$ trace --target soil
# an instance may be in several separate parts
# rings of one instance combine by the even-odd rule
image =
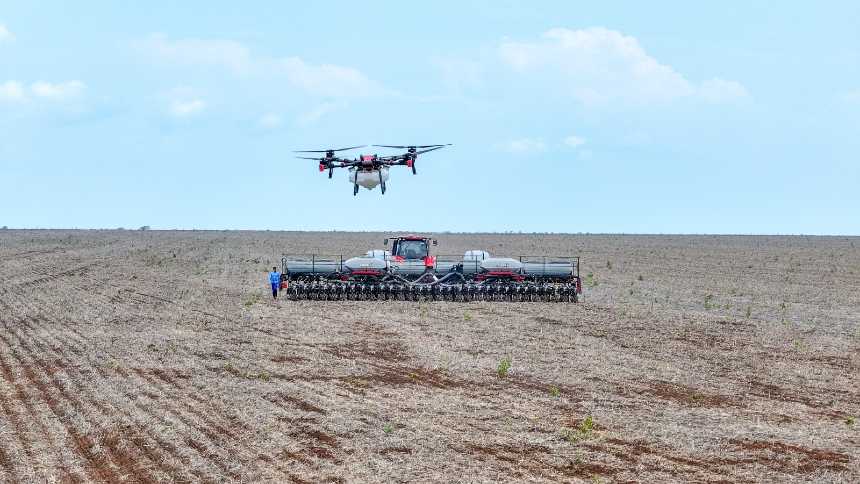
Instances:
[[[586,283],[582,303],[299,301],[271,300],[266,274],[284,253],[357,254],[379,247],[386,234],[356,233],[157,231],[0,231],[0,482],[389,482],[393,481],[690,482],[860,481],[860,258],[860,237],[436,234],[439,254],[457,254],[481,248],[495,255],[580,255]],[[500,375],[499,364],[510,358],[510,370]]]

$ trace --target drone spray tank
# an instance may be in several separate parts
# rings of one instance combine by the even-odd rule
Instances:
[[[373,172],[364,171],[355,167],[350,167],[348,178],[351,184],[360,186],[370,190],[374,189],[378,185],[384,185],[389,178],[389,168],[384,166]]]

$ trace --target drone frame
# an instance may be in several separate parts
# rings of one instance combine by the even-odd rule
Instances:
[[[376,154],[370,155],[361,155],[357,158],[350,159],[334,156],[338,152],[367,147],[364,145],[342,148],[318,150],[298,150],[293,153],[325,153],[324,157],[297,156],[296,158],[313,160],[318,161],[320,173],[328,170],[328,178],[332,179],[335,168],[348,168],[354,170],[378,171],[381,192],[384,196],[386,188],[381,168],[395,166],[408,166],[415,176],[417,173],[416,166],[417,155],[440,149],[451,145],[450,144],[420,145],[371,145],[375,147],[406,149],[405,153],[394,155],[380,156]],[[355,196],[359,190],[358,177],[357,173],[353,180]]]

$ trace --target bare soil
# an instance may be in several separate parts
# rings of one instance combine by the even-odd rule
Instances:
[[[860,275],[860,237],[804,237],[437,234],[440,254],[453,254],[483,248],[495,255],[582,255],[586,284],[583,303],[464,303],[272,301],[265,274],[286,253],[360,253],[379,246],[385,234],[250,232],[26,231],[0,230],[0,482],[383,482],[400,481],[773,482],[777,481],[860,482]],[[501,377],[497,369],[502,358],[511,358],[510,372]]]

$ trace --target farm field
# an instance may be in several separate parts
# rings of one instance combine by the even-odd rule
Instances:
[[[455,254],[484,248],[494,255],[581,255],[585,280],[583,303],[272,301],[265,275],[284,253],[360,253],[380,246],[386,234],[321,232],[105,231],[1,230],[0,235],[0,482],[397,482],[420,481],[750,482],[805,481],[847,483],[860,481],[860,321],[860,238],[789,236],[677,236],[438,234],[438,253]]]

